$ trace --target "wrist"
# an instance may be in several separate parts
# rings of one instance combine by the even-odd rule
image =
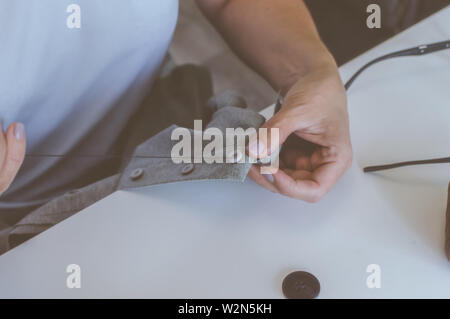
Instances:
[[[281,92],[282,97],[286,94],[294,84],[313,73],[321,73],[325,78],[328,74],[332,76],[339,72],[337,65],[331,53],[324,47],[315,50],[311,50],[312,54],[308,56],[303,55],[298,61],[302,63],[298,65],[292,64],[287,72],[281,77],[279,82],[275,84],[275,89]]]

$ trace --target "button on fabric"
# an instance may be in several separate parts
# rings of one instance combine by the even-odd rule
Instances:
[[[291,299],[312,299],[316,298],[319,294],[320,290],[320,283],[316,277],[311,274],[307,272],[301,271],[297,271],[290,274],[284,278],[282,285],[282,291],[286,298]]]
[[[144,174],[144,170],[142,168],[139,168],[135,169],[131,172],[130,177],[133,180],[137,180],[141,178]]]
[[[188,164],[183,165],[182,169],[181,170],[182,175],[187,175],[193,172],[195,167],[194,166],[194,165],[190,163]]]

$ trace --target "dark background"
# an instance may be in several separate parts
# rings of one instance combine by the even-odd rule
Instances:
[[[309,8],[319,30],[321,37],[333,54],[339,65],[341,65],[371,48],[389,38],[446,6],[450,4],[450,0],[304,0]],[[366,20],[361,17],[370,15],[366,11],[367,5],[372,4],[380,4],[382,16],[382,25],[381,29],[369,29],[366,25]],[[422,39],[420,44],[427,43],[426,39]]]

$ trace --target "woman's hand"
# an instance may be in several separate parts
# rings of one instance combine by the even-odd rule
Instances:
[[[26,139],[24,125],[16,122],[10,125],[6,131],[3,130],[2,123],[0,123],[0,191],[0,195],[7,190],[14,179],[22,164],[25,156],[26,143]]]
[[[260,174],[258,167],[253,167],[249,174],[256,182],[273,191],[292,197],[312,202],[316,202],[326,194],[350,165],[352,157],[346,101],[346,95],[333,58],[321,40],[316,27],[304,1],[298,0],[197,0],[201,9],[224,37],[232,49],[250,66],[266,79],[276,91],[287,92],[282,109],[264,125],[268,128],[279,128],[280,140],[284,145],[281,157],[285,166],[273,175],[273,184]]]
[[[264,128],[279,128],[279,144],[271,146],[274,151],[280,144],[284,144],[280,157],[280,169],[273,175],[273,181],[261,175],[259,166],[253,166],[249,175],[255,182],[272,191],[294,198],[316,203],[335,185],[338,180],[351,165],[352,157],[352,151],[349,132],[349,122],[347,110],[346,92],[334,63],[330,63],[299,78],[286,94],[281,110],[265,123]],[[254,144],[249,146],[249,155],[257,156],[257,150]],[[268,153],[271,151],[266,142],[261,140]]]

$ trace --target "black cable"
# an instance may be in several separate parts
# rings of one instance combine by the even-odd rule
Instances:
[[[446,40],[448,41],[444,41],[420,46],[391,53],[377,58],[373,60],[366,64],[362,67],[349,79],[345,85],[345,89],[348,91],[350,87],[358,76],[364,71],[371,66],[379,62],[389,59],[398,57],[411,56],[419,56],[428,54],[443,50],[450,48],[450,40]],[[372,166],[364,168],[364,172],[373,172],[390,169],[407,166],[417,165],[450,163],[450,158],[438,158],[440,159],[423,160],[403,162],[384,165]]]
[[[349,79],[345,85],[346,90],[348,90],[358,76],[365,70],[371,66],[379,62],[389,59],[398,57],[411,56],[419,56],[428,54],[447,49],[450,49],[450,40],[446,40],[448,41],[439,42],[420,46],[387,54],[383,56],[377,58],[373,60],[366,64],[362,67]]]
[[[366,167],[364,168],[364,172],[374,172],[378,171],[392,169],[407,166],[420,165],[433,164],[437,164],[450,163],[450,157],[446,157],[448,158],[444,158],[425,160],[411,161],[395,163],[391,164],[375,166]]]

